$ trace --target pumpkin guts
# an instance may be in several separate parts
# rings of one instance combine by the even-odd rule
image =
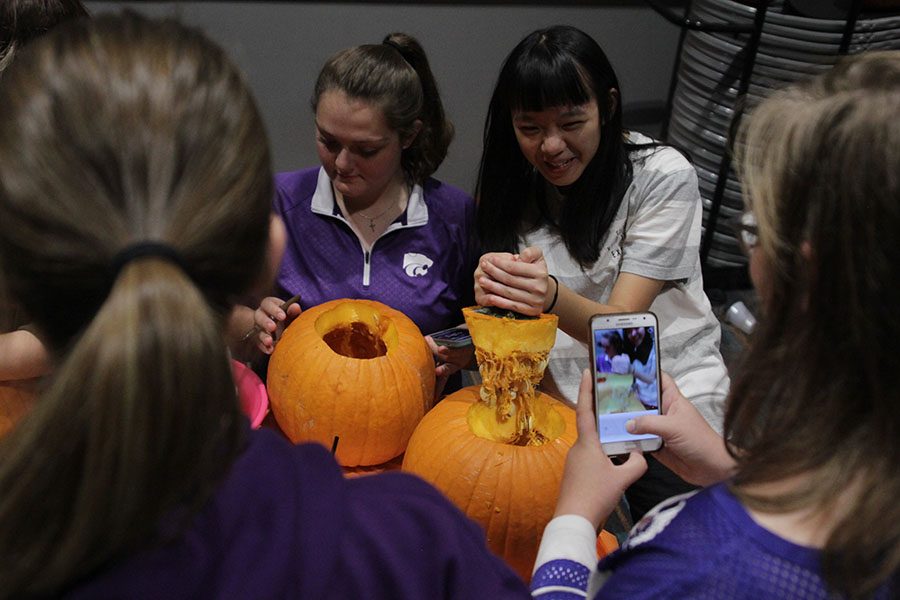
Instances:
[[[543,430],[547,425],[547,416],[537,401],[537,389],[546,367],[549,353],[555,340],[558,317],[544,314],[540,318],[520,319],[513,315],[493,314],[478,308],[466,308],[463,312],[476,348],[476,357],[482,379],[480,393],[481,401],[493,409],[493,415],[487,414],[483,407],[473,406],[470,412],[470,421],[482,421],[472,429],[479,435],[486,434],[491,439],[514,445],[542,445],[549,438]]]
[[[483,527],[489,547],[506,561],[525,581],[529,580],[543,530],[553,515],[566,456],[577,435],[574,410],[537,390],[556,336],[557,316],[543,314],[538,318],[522,318],[514,313],[474,307],[464,309],[463,313],[476,350],[483,385],[466,387],[444,398],[424,416],[410,439],[403,461],[403,469],[416,474],[431,482],[467,515]]]
[[[388,352],[383,340],[371,331],[367,325],[361,322],[352,322],[347,326],[338,327],[326,333],[322,338],[333,351],[340,355],[360,359],[368,359],[383,356]]]

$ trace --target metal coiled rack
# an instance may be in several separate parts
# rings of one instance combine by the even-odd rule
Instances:
[[[729,146],[730,135],[744,114],[774,90],[828,69],[843,55],[873,50],[900,49],[900,11],[864,12],[876,4],[898,6],[898,1],[845,0],[846,11],[821,1],[819,7],[828,6],[832,19],[801,15],[797,9],[803,2],[755,0],[689,0],[683,15],[678,15],[657,0],[646,0],[656,11],[681,28],[678,54],[670,86],[661,138],[689,154],[697,171],[703,206],[703,234],[700,252],[706,287],[722,289],[748,288],[747,263],[727,222],[743,210],[740,184],[732,168]]]

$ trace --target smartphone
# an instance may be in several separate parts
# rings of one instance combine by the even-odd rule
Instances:
[[[594,386],[594,402],[598,433],[605,453],[610,456],[622,455],[634,450],[649,452],[661,449],[663,439],[654,435],[636,435],[626,432],[625,423],[629,420],[646,414],[660,414],[661,406],[658,324],[656,316],[650,312],[593,315],[590,320],[591,369]]]
[[[430,334],[435,343],[440,346],[444,346],[452,348],[458,348],[472,345],[472,339],[467,327],[463,325],[446,329]]]

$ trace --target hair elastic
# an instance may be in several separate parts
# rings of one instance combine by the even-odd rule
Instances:
[[[110,280],[115,281],[122,269],[132,261],[147,257],[154,257],[164,259],[180,267],[186,274],[191,275],[187,265],[178,251],[166,244],[152,241],[142,241],[127,246],[121,250],[113,257],[110,268],[111,274]]]
[[[393,41],[389,39],[385,39],[382,43],[384,45],[390,46],[400,53],[401,57],[405,58],[404,53],[400,45]]]
[[[555,282],[555,289],[554,293],[553,298],[550,305],[544,312],[549,314],[553,309],[558,300],[559,288],[559,283],[557,277],[553,275],[548,273],[548,277]]]

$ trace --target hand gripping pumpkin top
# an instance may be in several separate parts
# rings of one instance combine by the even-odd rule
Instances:
[[[414,429],[432,402],[435,382],[433,357],[418,327],[404,314],[376,301],[341,299],[324,303],[305,311],[289,325],[275,348],[268,367],[267,386],[273,413],[279,426],[293,442],[316,441],[331,448],[335,435],[339,438],[336,454],[337,461],[344,466],[377,465],[402,454]]]

